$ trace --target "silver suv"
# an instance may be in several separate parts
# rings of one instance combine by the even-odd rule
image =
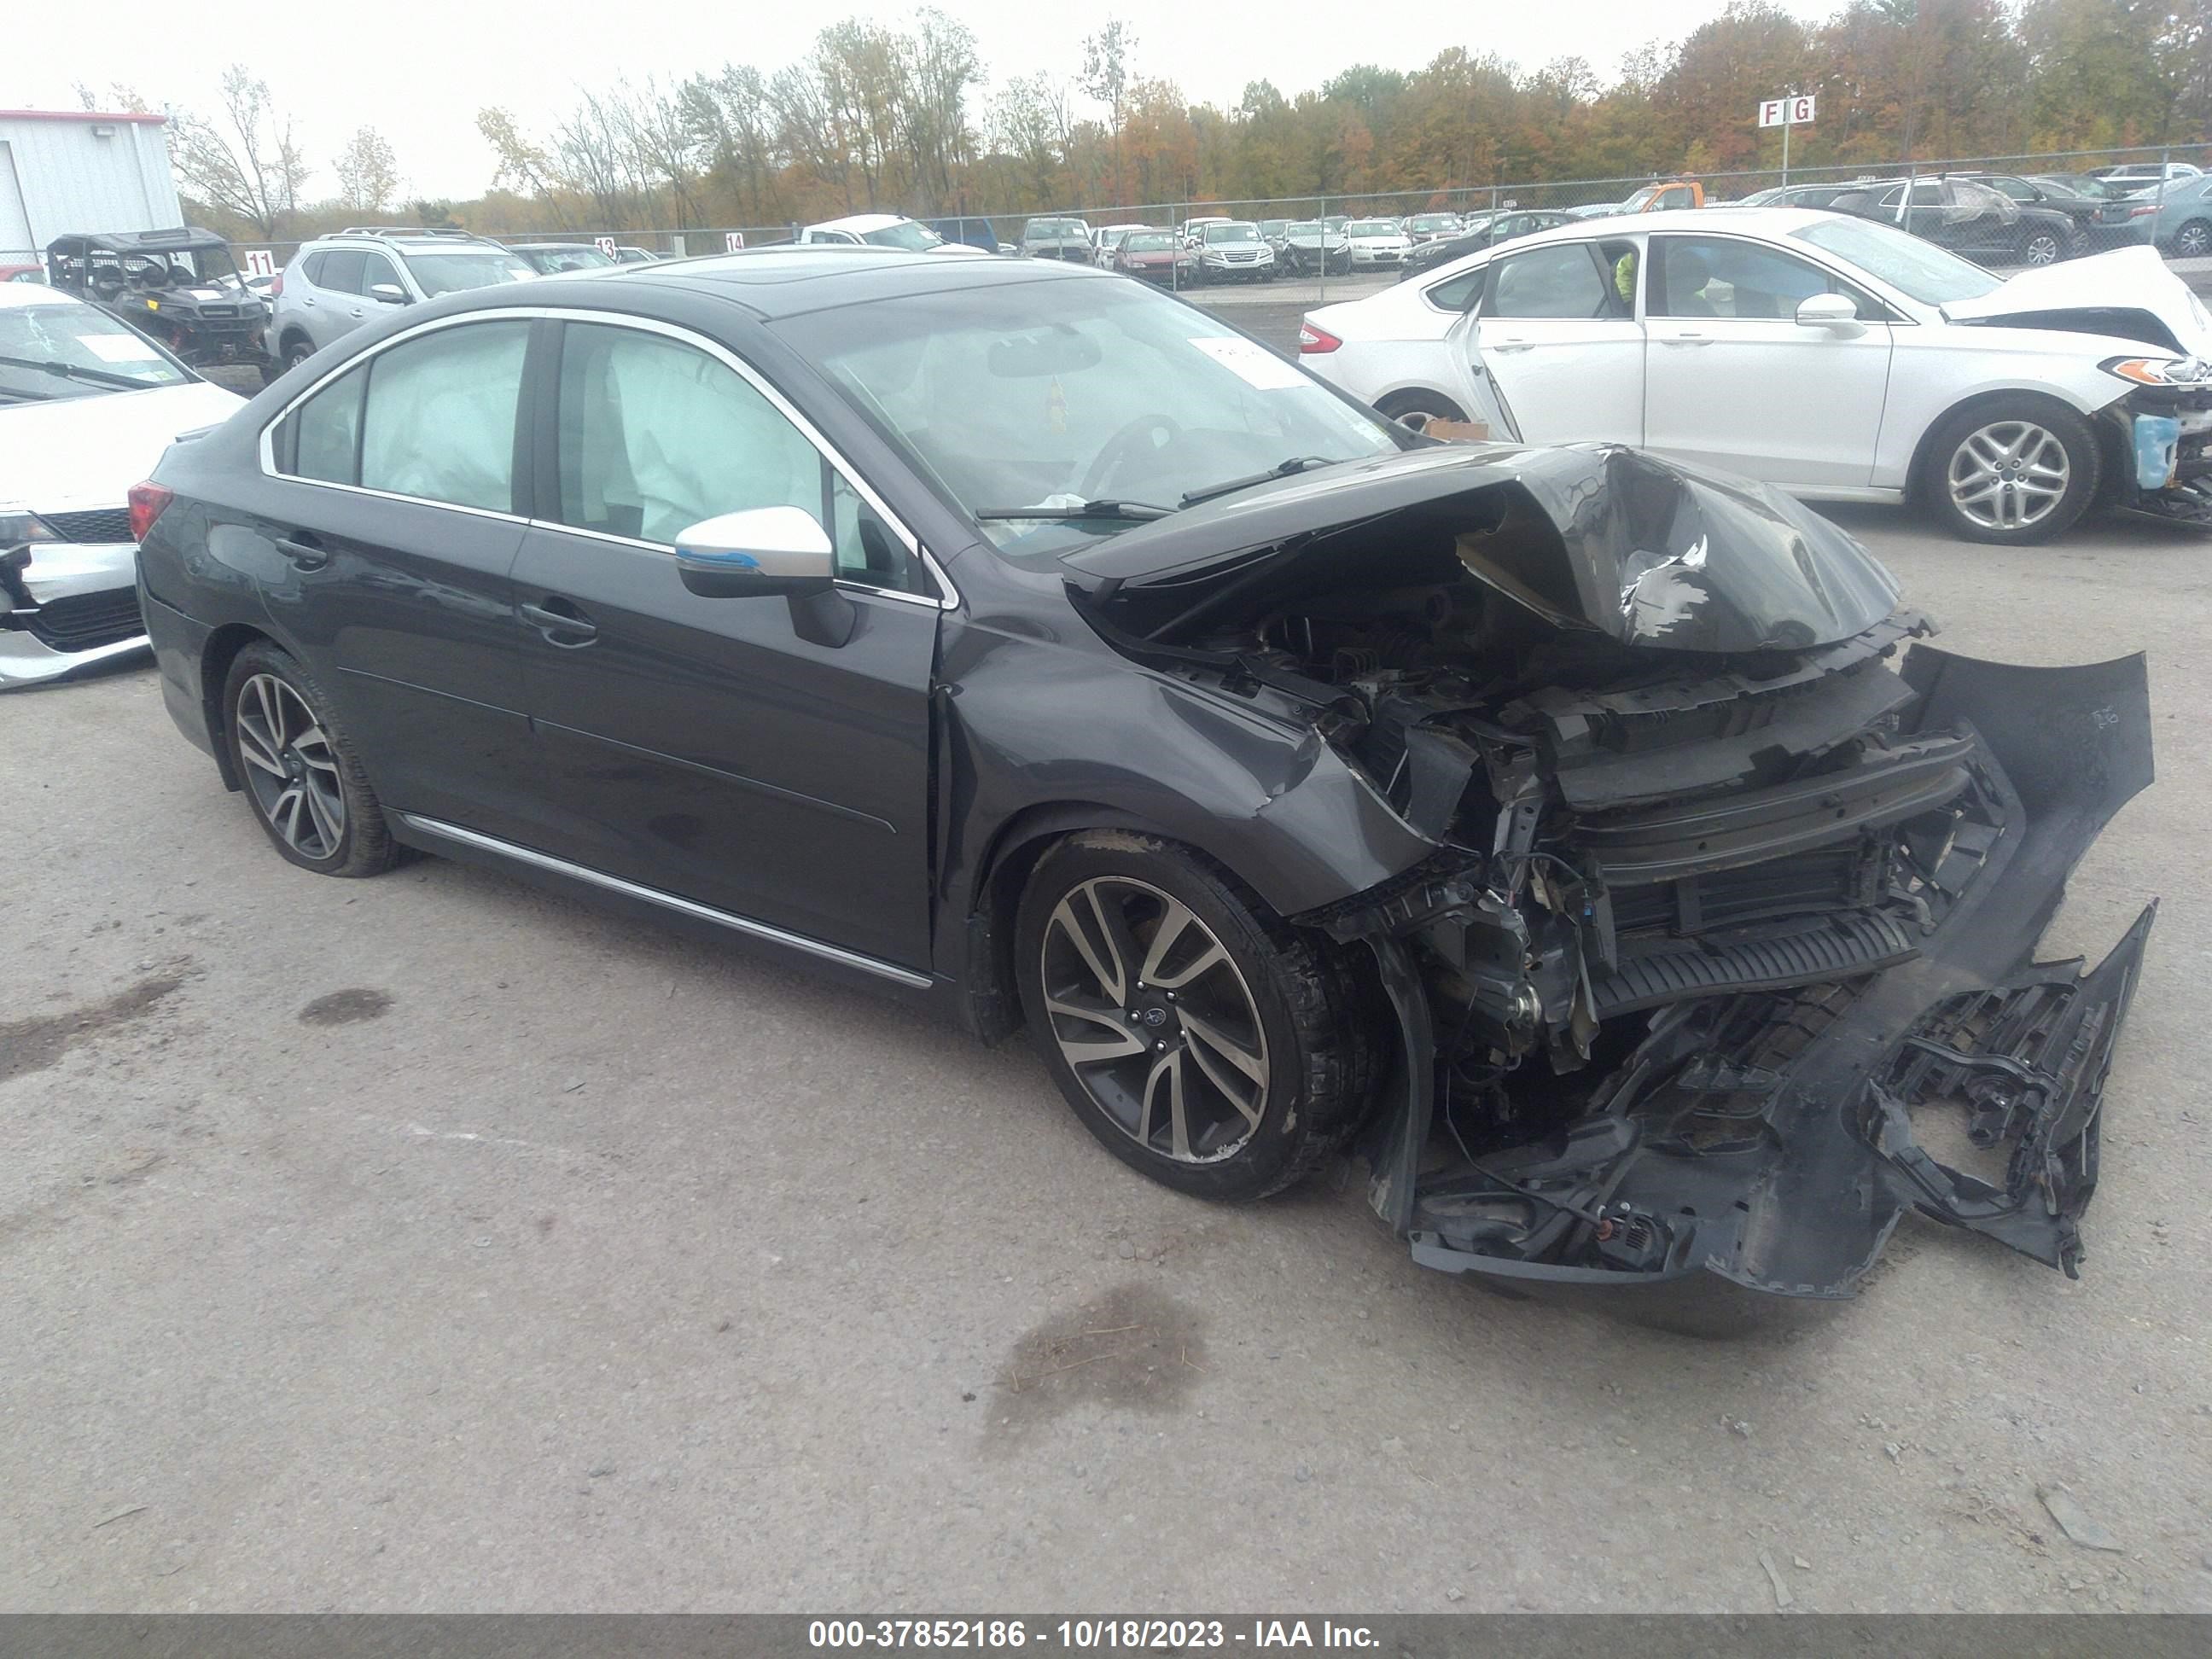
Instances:
[[[304,243],[270,285],[271,316],[265,336],[271,378],[381,313],[380,307],[407,306],[444,293],[534,277],[532,264],[498,243],[463,232],[409,228],[356,227]]]

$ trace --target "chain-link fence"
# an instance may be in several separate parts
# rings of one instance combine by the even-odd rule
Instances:
[[[1363,221],[1396,221],[1417,240],[1475,215],[1516,210],[1573,212],[1626,206],[1641,193],[1673,183],[1670,176],[1645,174],[1561,180],[1528,179],[1385,191],[1344,191],[1279,198],[1204,198],[1194,196],[1131,204],[1072,205],[1043,210],[926,217],[947,239],[997,251],[1067,258],[1109,257],[1117,234],[1138,228],[1202,234],[1204,220],[1258,225],[1274,257],[1264,265],[1272,275],[1289,270],[1321,283],[1387,267],[1362,253],[1348,228]],[[2166,191],[2181,189],[2197,173],[2212,171],[2212,143],[1970,157],[1836,162],[1688,174],[1708,204],[1738,202],[1784,187],[1985,173],[2081,184],[2100,169],[2128,167],[2150,205],[2164,208]],[[791,242],[802,226],[789,223],[670,229],[482,230],[475,233],[507,244],[607,242],[665,258],[680,258]],[[1146,271],[1173,288],[1252,280],[1261,261],[1208,257],[1202,247]],[[258,251],[280,269],[301,244],[301,239],[261,241],[242,239],[234,245],[241,267]],[[0,265],[39,264],[40,250],[0,250]],[[1080,221],[1081,230],[1062,234],[1048,228],[1054,221]]]

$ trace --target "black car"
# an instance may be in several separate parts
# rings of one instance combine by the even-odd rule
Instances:
[[[1522,235],[1574,222],[1574,216],[1563,211],[1542,210],[1510,210],[1470,217],[1462,232],[1415,245],[1399,281],[1419,276],[1447,263]]]
[[[1698,1297],[1844,1297],[1909,1207],[2071,1268],[2096,1166],[2100,1094],[2149,920],[2094,972],[2028,961],[2074,860],[2149,773],[2144,665],[2014,669],[1936,651],[1884,571],[1842,530],[1767,489],[1610,447],[1446,446],[1380,419],[1201,310],[1091,268],[804,246],[450,295],[362,328],[288,373],[221,428],[173,447],[133,498],[143,600],[168,709],[287,860],[330,876],[374,875],[410,848],[474,861],[762,948],[933,1007],[993,1041],[1026,1024],[1074,1112],[1116,1157],[1185,1194],[1244,1200],[1284,1188],[1352,1145],[1371,1162],[1371,1202],[1425,1264],[1518,1289],[1640,1290],[1656,1312]],[[2002,1189],[1944,1168],[1914,1140],[1912,1110],[1969,1099],[1978,1139],[2019,1149]]]
[[[2090,250],[2070,214],[2041,204],[2021,205],[1984,185],[1962,177],[1911,179],[1910,204],[1905,200],[1908,180],[1893,179],[1853,185],[1824,203],[1789,198],[1792,204],[1821,206],[1895,224],[1965,258],[1986,264],[2044,266]]]
[[[2063,213],[2071,223],[2074,245],[2082,252],[2097,252],[2134,243],[2148,243],[2156,214],[2155,204],[2131,202],[2100,190],[2094,192],[2070,188],[2054,179],[2032,179],[1998,173],[1977,173],[1965,176],[2003,195],[2024,208],[2040,208]]]

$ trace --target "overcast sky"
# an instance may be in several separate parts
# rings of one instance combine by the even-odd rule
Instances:
[[[492,162],[473,125],[479,106],[505,105],[535,132],[568,106],[579,85],[713,70],[731,59],[772,70],[800,56],[818,28],[848,15],[872,16],[896,27],[913,17],[913,5],[864,3],[752,9],[678,0],[613,4],[572,0],[378,0],[368,4],[276,3],[197,9],[169,0],[100,0],[100,3],[11,8],[0,58],[0,107],[76,108],[75,82],[131,84],[151,100],[211,110],[222,66],[243,59],[295,115],[315,173],[311,195],[333,191],[331,157],[360,125],[375,125],[393,145],[409,194],[471,198],[487,186]],[[1623,53],[1651,39],[1675,40],[1722,9],[1723,0],[1563,0],[1528,6],[1403,3],[1301,8],[1243,0],[1115,0],[1111,5],[1059,7],[1024,0],[950,0],[941,8],[974,29],[993,82],[1040,70],[1072,75],[1079,66],[1081,38],[1112,11],[1133,28],[1138,72],[1175,80],[1192,100],[1231,105],[1247,82],[1265,77],[1291,95],[1358,60],[1411,70],[1450,46],[1493,52],[1531,69],[1556,56],[1578,52],[1608,76]],[[1826,15],[1841,0],[1784,0],[1803,16]]]

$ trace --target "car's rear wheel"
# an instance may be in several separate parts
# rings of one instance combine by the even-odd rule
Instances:
[[[2045,266],[2057,262],[2065,257],[2067,250],[2065,243],[2056,232],[2047,229],[2033,229],[2022,236],[2017,249],[2021,264],[2032,267]]]
[[[2212,252],[2212,222],[2199,219],[2190,221],[2183,225],[2172,239],[2172,247],[2176,257],[2197,258]]]
[[[1415,431],[1423,431],[1434,420],[1464,422],[1468,416],[1452,399],[1425,389],[1395,393],[1376,405],[1377,412]]]
[[[2045,541],[2070,528],[2094,501],[2100,480],[2100,459],[2094,434],[2083,419],[2064,406],[2039,397],[2022,395],[1996,398],[1952,415],[1931,435],[1923,475],[1923,492],[1939,516],[1961,538],[1985,543],[2025,544]]]
[[[1024,897],[1016,933],[1017,968],[1026,1018],[1054,1079],[1084,1125],[1117,1157],[1163,1184],[1193,1195],[1232,1200],[1257,1199],[1290,1186],[1322,1163],[1357,1124],[1370,1096],[1374,1044],[1363,995],[1343,953],[1324,939],[1289,927],[1231,879],[1190,850],[1151,836],[1099,830],[1068,837],[1040,860]]]
[[[240,652],[231,665],[225,685],[226,734],[233,761],[257,820],[283,857],[301,867],[333,877],[360,877],[380,873],[396,862],[398,853],[374,793],[348,740],[332,718],[328,697],[304,665],[287,653],[269,644],[254,644]]]

